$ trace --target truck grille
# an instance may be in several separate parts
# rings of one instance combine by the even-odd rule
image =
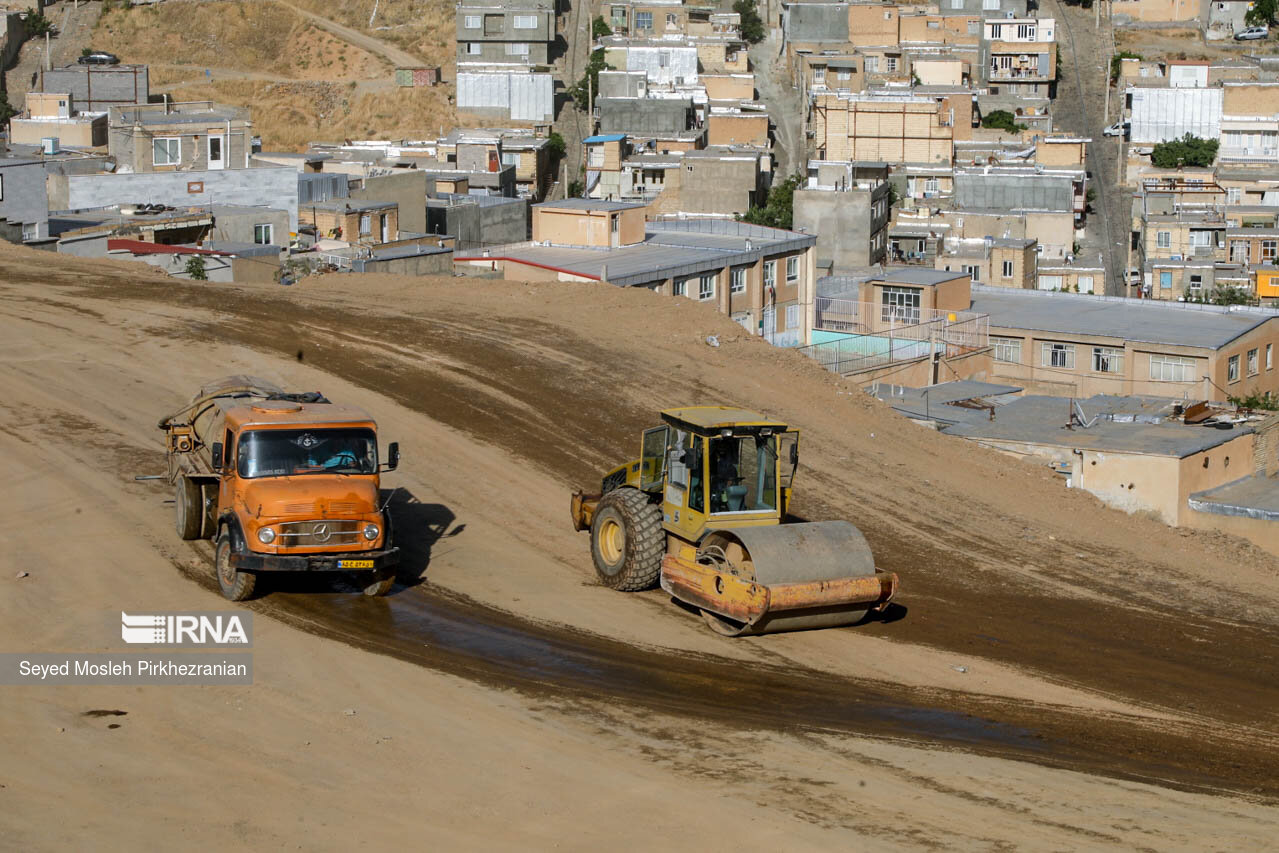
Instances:
[[[357,520],[320,519],[311,521],[287,522],[279,525],[279,538],[281,547],[314,547],[352,545],[360,542],[362,522]]]

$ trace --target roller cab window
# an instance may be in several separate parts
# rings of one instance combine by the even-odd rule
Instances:
[[[377,450],[375,433],[369,429],[273,429],[249,431],[241,434],[238,446],[237,471],[241,478],[293,476],[320,474],[371,475],[377,473]]]
[[[712,438],[709,444],[710,491],[710,513],[715,514],[774,512],[777,507],[777,466],[776,439],[773,435],[743,435]]]

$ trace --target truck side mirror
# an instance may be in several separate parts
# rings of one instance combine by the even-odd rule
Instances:
[[[400,451],[398,442],[391,442],[388,446],[388,460],[386,464],[386,470],[390,471],[397,469],[400,459]]]
[[[211,464],[214,471],[221,471],[223,467],[223,444],[220,442],[214,442],[211,446]]]

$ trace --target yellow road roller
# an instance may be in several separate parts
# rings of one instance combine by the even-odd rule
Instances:
[[[662,425],[643,431],[639,459],[614,468],[603,477],[599,493],[574,492],[570,503],[575,530],[590,530],[592,556],[599,579],[605,586],[624,591],[646,590],[658,583],[671,596],[699,610],[710,627],[723,635],[734,636],[855,624],[891,600],[898,588],[897,574],[878,570],[863,534],[847,521],[783,524],[799,456],[799,432],[755,412],[732,407],[700,406],[661,411]]]

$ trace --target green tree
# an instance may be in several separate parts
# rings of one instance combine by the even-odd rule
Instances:
[[[29,7],[23,20],[24,31],[27,38],[43,37],[46,33],[53,34],[54,28],[53,23],[41,13]]]
[[[596,16],[592,23],[592,39],[598,39],[613,35],[613,31],[602,16]]]
[[[1199,138],[1187,133],[1183,138],[1155,144],[1151,153],[1152,164],[1158,168],[1203,167],[1211,166],[1215,159],[1219,145],[1218,141]]]
[[[1025,129],[1023,125],[1018,124],[1013,113],[1006,110],[995,110],[982,116],[981,124],[983,128],[1003,130],[1010,133],[1017,133]]]
[[[1275,24],[1277,11],[1279,11],[1279,0],[1255,0],[1247,11],[1245,17],[1245,23],[1251,26]]]
[[[203,257],[197,255],[190,257],[186,264],[185,271],[188,277],[193,280],[203,281],[207,281],[208,277]]]
[[[1118,52],[1112,56],[1110,64],[1110,83],[1113,85],[1117,83],[1121,72],[1123,59],[1135,59],[1140,61],[1144,58],[1141,55],[1131,51],[1124,50]]]
[[[566,150],[566,145],[563,136],[557,132],[553,132],[549,135],[547,149],[552,161],[556,162],[564,157]]]
[[[1255,391],[1244,396],[1227,396],[1227,401],[1240,408],[1258,410],[1274,411],[1279,410],[1279,399],[1269,392]]]
[[[786,229],[793,228],[793,194],[802,181],[802,175],[796,174],[773,186],[769,192],[764,207],[754,206],[738,219],[753,224]]]
[[[598,76],[601,70],[613,70],[605,61],[603,48],[593,51],[582,77],[574,87],[568,91],[569,97],[582,109],[588,108],[590,92],[598,93]]]
[[[735,0],[732,7],[733,11],[739,14],[741,33],[744,40],[751,44],[762,42],[766,36],[766,31],[764,23],[757,10],[755,0]]]
[[[4,124],[8,122],[10,118],[17,114],[17,110],[12,107],[8,100],[7,93],[0,91],[0,124]]]

